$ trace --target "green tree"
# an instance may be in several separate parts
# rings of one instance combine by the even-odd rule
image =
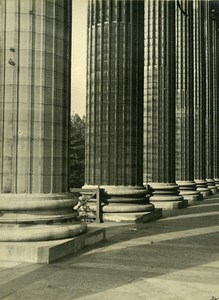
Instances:
[[[74,114],[71,118],[71,129],[70,150],[70,187],[73,188],[79,188],[83,186],[84,184],[85,162],[85,115],[81,118],[78,114]]]

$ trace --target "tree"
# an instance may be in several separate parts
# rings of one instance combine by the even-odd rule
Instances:
[[[71,122],[70,155],[70,187],[73,188],[79,188],[83,186],[84,184],[85,162],[85,115],[81,118],[78,114],[74,114],[71,118]]]

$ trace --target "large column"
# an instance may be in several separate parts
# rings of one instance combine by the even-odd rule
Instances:
[[[53,1],[12,0],[8,1],[1,1],[0,6],[0,99],[0,233],[0,241],[32,241],[60,239],[74,236],[85,231],[87,226],[77,220],[78,213],[72,209],[78,203],[68,192],[68,149],[70,94],[70,63],[71,1],[57,0]]]
[[[210,190],[207,186],[206,175],[206,134],[205,136],[206,128],[206,122],[205,124],[206,116],[206,74],[205,51],[205,25],[204,21],[205,17],[205,1],[193,0],[193,38],[194,42],[193,46],[194,66],[194,177],[197,184],[197,189],[204,197],[210,195]]]
[[[175,182],[175,126],[176,70],[175,47],[175,17],[176,5],[175,1],[149,0],[145,2],[145,63],[144,104],[144,183],[149,185],[153,189],[153,194],[150,201],[158,207],[169,208],[173,208],[182,206],[183,197],[179,195],[178,186]]]
[[[205,3],[205,10],[204,8],[205,16],[205,50],[206,72],[206,162],[205,160],[206,166],[206,178],[209,190],[210,189],[214,194],[217,190],[214,180],[214,151],[213,147],[214,145],[213,141],[214,131],[215,130],[214,125],[215,102],[214,85],[215,81],[214,66],[214,60],[213,37],[215,28],[212,21],[211,2],[208,0]]]
[[[143,134],[142,130],[143,114],[143,82],[144,18],[144,1],[89,0],[88,41],[87,92],[86,147],[85,188],[90,188],[98,185],[105,190],[107,201],[103,208],[104,220],[132,220],[143,214],[154,210],[154,206],[146,201],[146,190],[143,186],[142,155]]]
[[[192,2],[188,0],[182,0],[178,6],[176,16],[176,158],[176,182],[179,186],[181,195],[187,200],[189,204],[198,199],[200,194],[196,189],[196,184],[194,181],[194,125],[193,120],[194,116],[193,93],[193,37],[192,30],[193,32],[192,11]]]
[[[213,58],[212,56],[213,62],[213,106],[214,104],[213,111],[213,126],[214,130],[213,141],[213,153],[214,159],[213,157],[214,166],[213,171],[214,175],[214,179],[216,187],[219,188],[219,145],[218,147],[219,139],[219,117],[218,119],[219,113],[219,87],[218,83],[219,79],[219,3],[215,1],[212,7],[211,6],[212,14],[212,51]]]

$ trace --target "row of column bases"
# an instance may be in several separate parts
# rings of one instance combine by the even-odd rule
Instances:
[[[89,0],[88,10],[87,92],[85,189],[100,186],[105,190],[107,200],[103,207],[105,221],[135,221],[155,212],[154,206],[172,208],[183,206],[183,197],[192,201],[215,191],[218,185],[219,171],[218,84],[218,3],[213,1],[203,1],[121,0]],[[9,6],[7,0],[1,5],[0,16],[0,114],[0,242],[44,241],[69,238],[86,232],[86,224],[81,222],[77,211],[72,209],[78,202],[69,194],[68,177],[70,106],[71,0],[33,1],[11,0]]]
[[[107,203],[103,208],[105,220],[136,218],[144,212],[154,211],[154,207],[169,208],[176,208],[184,206],[186,201],[190,204],[217,191],[219,184],[219,152],[218,148],[219,134],[219,95],[218,78],[219,56],[218,48],[219,28],[219,5],[214,1],[185,0],[179,1],[162,1],[158,0],[136,1],[106,1],[90,0],[88,13],[87,102],[86,161],[85,187],[103,186],[108,196]],[[150,199],[144,195],[150,195]]]

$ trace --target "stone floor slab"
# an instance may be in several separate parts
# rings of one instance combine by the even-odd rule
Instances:
[[[0,242],[0,259],[3,261],[17,261],[35,263],[50,263],[56,260],[66,256],[77,252],[86,246],[94,244],[99,242],[105,240],[105,229],[98,228],[92,228],[92,225],[86,233],[76,237],[67,239],[50,241],[30,242]]]

